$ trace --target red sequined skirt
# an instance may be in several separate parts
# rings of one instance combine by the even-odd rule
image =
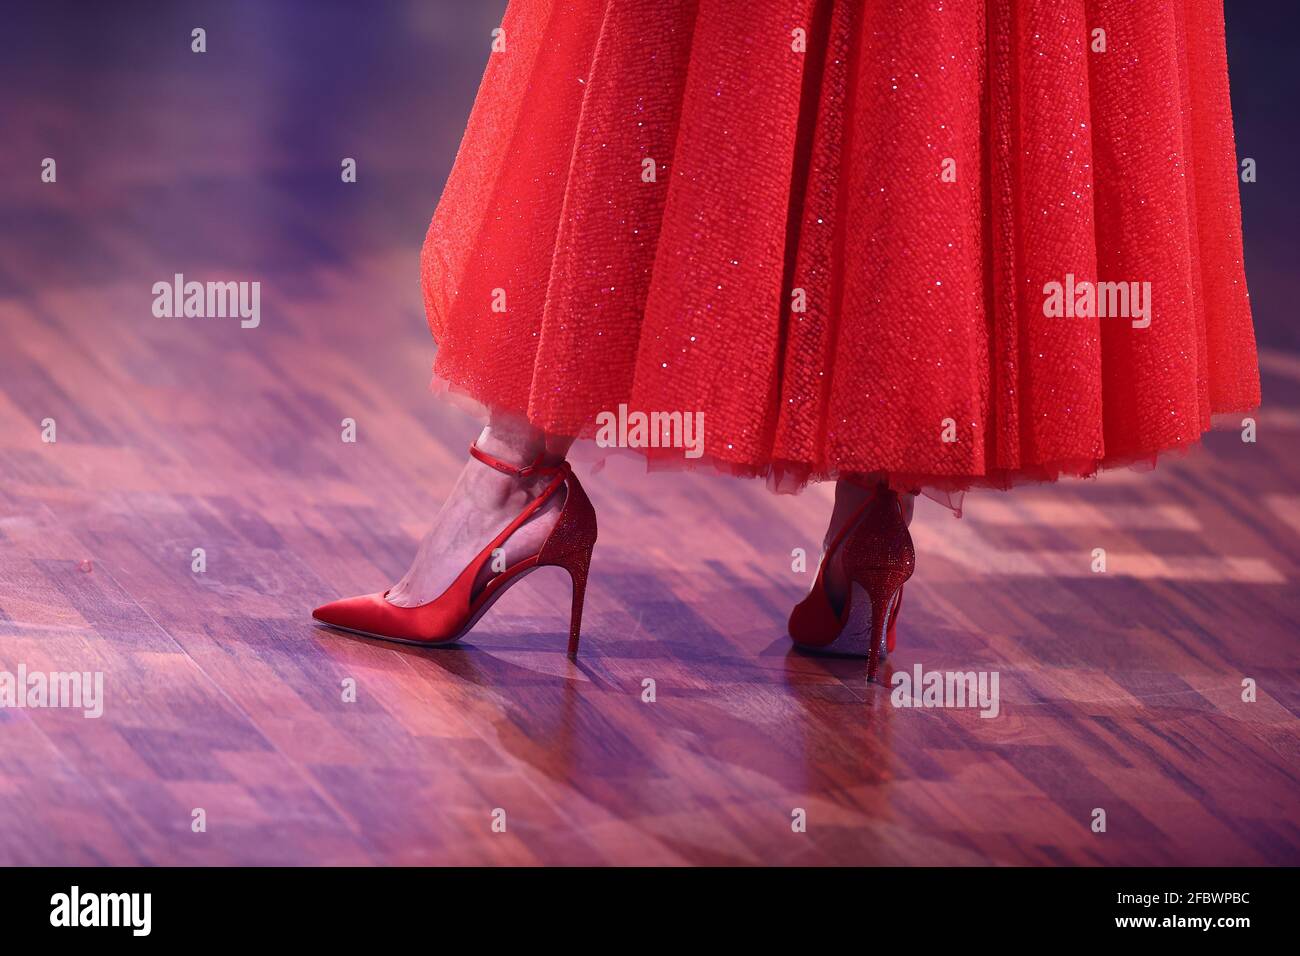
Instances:
[[[896,486],[952,490],[1087,473],[1195,444],[1215,413],[1250,410],[1260,401],[1256,355],[1242,260],[1237,181],[1221,5],[1213,0],[862,0],[512,0],[422,253],[423,292],[437,348],[434,379],[494,410],[522,415],[549,433],[597,438],[612,414],[702,415],[702,456],[674,447],[643,448],[653,464],[709,463],[791,488],[810,480],[885,472]]]

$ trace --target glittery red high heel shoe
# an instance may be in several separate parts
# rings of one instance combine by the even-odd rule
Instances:
[[[898,495],[882,484],[873,496],[839,532],[824,556],[811,592],[792,611],[788,629],[793,642],[804,648],[849,653],[865,653],[868,659],[868,681],[873,680],[887,654],[895,649],[895,626],[901,605],[903,586],[915,569],[915,552]],[[830,560],[839,548],[849,588],[843,607],[837,611],[826,592],[824,574]]]
[[[572,580],[572,604],[568,656],[576,658],[587,574],[598,530],[593,507],[566,460],[556,465],[541,465],[541,458],[526,467],[518,467],[491,456],[472,444],[469,450],[474,459],[513,477],[553,476],[542,492],[482,549],[441,596],[416,607],[399,607],[386,600],[387,591],[335,601],[313,610],[313,618],[333,627],[366,636],[413,644],[436,644],[452,642],[463,636],[508,588],[539,567],[554,566],[566,569]],[[475,580],[495,551],[563,487],[564,501],[556,524],[537,553],[515,563],[495,575],[476,591]]]

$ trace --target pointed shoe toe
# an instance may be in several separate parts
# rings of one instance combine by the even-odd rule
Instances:
[[[382,595],[370,594],[336,600],[317,607],[312,612],[312,618],[329,626],[350,630],[369,630],[375,619],[376,598],[382,599]]]

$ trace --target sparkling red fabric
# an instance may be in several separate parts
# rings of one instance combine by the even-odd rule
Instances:
[[[522,414],[550,433],[592,436],[600,411],[704,412],[705,459],[736,473],[769,475],[782,488],[845,474],[887,472],[894,485],[951,490],[1092,472],[1194,444],[1217,412],[1249,410],[1259,403],[1258,375],[1243,261],[1221,5],[1213,0],[863,0],[512,0],[503,23],[504,50],[492,53],[456,162],[426,237],[421,270],[430,326],[438,344],[435,379],[491,408]],[[1127,317],[1045,317],[1045,284],[1073,280],[1151,283],[1150,327],[1137,329]],[[646,449],[655,462],[682,463],[682,449]]]

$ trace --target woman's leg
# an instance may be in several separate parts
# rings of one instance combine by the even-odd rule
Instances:
[[[870,482],[860,483],[841,478],[836,484],[833,509],[823,542],[823,554],[829,548],[842,529],[861,509],[875,493],[876,485]],[[837,551],[827,565],[824,580],[827,593],[834,607],[841,608],[846,597],[849,585],[840,560],[841,552]],[[915,496],[909,493],[899,494],[899,500],[905,521],[910,525],[913,512]]]
[[[441,595],[479,552],[545,488],[552,475],[519,479],[502,473],[472,458],[468,459],[451,492],[439,510],[409,570],[387,595],[390,603],[408,607],[425,603]],[[520,419],[494,414],[475,442],[482,451],[512,464],[526,466],[544,454],[544,463],[556,463],[564,458],[573,439],[549,436]],[[504,567],[536,553],[555,524],[563,503],[563,495],[555,495],[504,543]],[[480,575],[480,584],[493,574],[490,561]]]

